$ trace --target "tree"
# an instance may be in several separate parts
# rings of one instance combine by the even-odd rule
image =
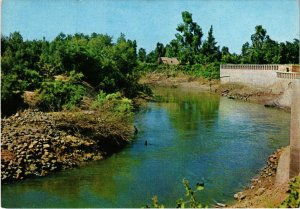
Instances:
[[[168,44],[166,45],[165,50],[166,48],[166,52],[165,56],[170,57],[179,57],[179,44],[178,40],[175,39],[173,40]]]
[[[164,57],[166,53],[166,49],[162,43],[158,42],[156,45],[156,48],[148,54],[146,59],[148,63],[157,63],[159,57]]]
[[[243,44],[241,52],[241,57],[242,55],[241,62],[242,64],[246,64],[251,63],[250,56],[250,46],[249,42],[245,42],[247,43]]]
[[[280,57],[279,48],[279,44],[275,41],[267,37],[262,46],[263,57],[264,63],[272,64],[276,64],[280,63]]]
[[[284,64],[285,63],[291,63],[298,64],[299,62],[299,40],[295,38],[293,42],[280,43],[279,46],[279,51],[280,63]]]
[[[208,34],[207,40],[205,40],[202,46],[202,50],[201,50],[203,55],[207,57],[206,61],[211,62],[217,61],[220,60],[221,55],[218,46],[216,46],[217,42],[216,42],[214,37],[213,34],[213,26],[211,26],[209,31]]]
[[[235,53],[231,54],[228,47],[224,46],[223,48],[222,46],[221,53],[221,62],[223,63],[227,63],[236,64],[240,63],[240,59],[239,55],[238,55]]]
[[[140,48],[138,52],[138,60],[141,62],[145,62],[146,60],[146,50],[144,48]]]
[[[199,52],[201,44],[201,39],[203,35],[201,27],[195,22],[193,22],[192,15],[192,14],[186,11],[185,10],[182,14],[183,23],[179,24],[176,29],[179,33],[176,33],[176,37],[180,45],[179,57],[182,63],[193,64],[194,64],[194,59],[196,54]]]

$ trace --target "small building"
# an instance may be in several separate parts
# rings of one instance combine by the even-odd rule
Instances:
[[[180,64],[179,60],[176,58],[163,57],[159,57],[158,59],[158,63],[161,64],[172,65],[176,65]]]

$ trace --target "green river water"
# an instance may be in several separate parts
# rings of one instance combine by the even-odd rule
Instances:
[[[2,207],[48,207],[134,207],[139,208],[151,203],[151,199],[154,195],[158,196],[159,201],[167,207],[175,207],[177,198],[184,197],[185,190],[182,185],[182,178],[189,180],[191,185],[201,182],[205,183],[205,189],[199,193],[198,198],[210,207],[215,201],[224,203],[233,200],[233,194],[246,186],[265,164],[268,156],[279,147],[288,145],[289,139],[290,114],[279,110],[266,108],[260,105],[231,100],[206,92],[200,92],[166,88],[161,88],[154,91],[161,96],[160,102],[148,103],[147,108],[143,108],[135,115],[135,124],[139,131],[134,141],[121,151],[102,161],[88,163],[83,167],[73,169],[52,174],[46,177],[30,179],[15,183],[2,185]],[[147,139],[148,146],[144,146]]]

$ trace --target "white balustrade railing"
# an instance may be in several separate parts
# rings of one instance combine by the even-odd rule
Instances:
[[[276,72],[277,74],[277,78],[292,79],[300,79],[300,73],[294,72]]]
[[[222,64],[224,65],[220,65],[220,69],[237,69],[254,70],[272,70],[276,71],[279,70],[279,65],[273,64],[263,64],[265,65],[257,64]]]

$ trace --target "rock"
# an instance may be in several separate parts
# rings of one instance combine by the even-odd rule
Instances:
[[[29,146],[28,148],[31,149],[34,147],[36,143],[33,143],[37,141],[33,141]]]
[[[16,179],[19,179],[22,172],[21,168],[20,170],[19,168],[16,172]]]
[[[225,204],[216,202],[216,206],[219,207],[226,207],[228,205]]]
[[[255,194],[255,195],[259,196],[263,194],[266,189],[262,187],[263,188],[259,188]]]
[[[43,147],[45,149],[50,147],[50,145],[48,144],[44,144]]]
[[[270,159],[269,157],[269,161],[272,163],[275,163],[277,161],[272,157]]]
[[[40,176],[44,176],[48,174],[48,171],[42,170]]]
[[[246,196],[243,192],[239,192],[235,194],[234,193],[234,198],[240,201],[246,198]]]
[[[80,161],[94,160],[98,160],[103,158],[100,153],[98,145],[90,137],[83,138],[80,132],[74,134],[73,131],[68,128],[60,128],[55,117],[52,113],[45,113],[34,110],[26,110],[21,113],[18,113],[8,118],[2,119],[1,154],[1,177],[6,180],[4,182],[23,178],[33,174],[38,175],[46,175],[50,171],[59,170],[63,168],[69,168],[79,165]],[[66,119],[70,114],[66,114]]]

